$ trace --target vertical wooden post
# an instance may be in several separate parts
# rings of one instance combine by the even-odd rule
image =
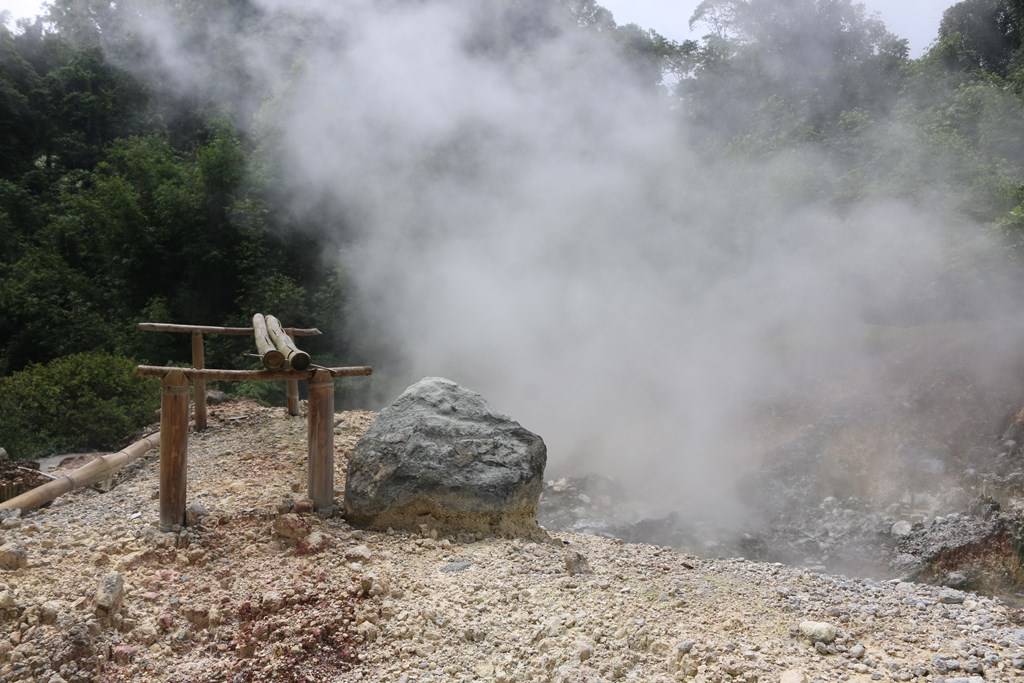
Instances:
[[[193,388],[195,408],[195,429],[202,432],[207,426],[207,411],[205,385],[205,380],[196,378],[193,383]],[[205,363],[203,333],[196,331],[192,331],[192,355],[193,367],[197,369],[204,369]]]
[[[333,376],[326,370],[321,369],[316,371],[308,382],[308,496],[313,501],[314,509],[323,516],[330,516],[333,506],[334,464],[334,397]]]
[[[159,527],[161,531],[172,531],[175,526],[185,526],[187,453],[187,446],[189,407],[188,382],[181,370],[173,369],[163,377],[161,404],[160,461],[160,488],[159,492],[160,508]]]
[[[299,408],[298,389],[298,380],[285,380],[286,384],[287,407],[289,415],[296,416],[300,414]],[[309,385],[312,386],[312,380]],[[332,405],[332,413],[333,411],[333,403]]]

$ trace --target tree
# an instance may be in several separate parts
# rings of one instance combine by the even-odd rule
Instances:
[[[704,0],[693,13],[690,26],[703,24],[710,30],[695,53],[692,72],[680,84],[679,91],[685,106],[695,119],[726,140],[763,120],[756,115],[768,102],[783,100],[797,118],[786,117],[787,124],[797,136],[819,135],[837,125],[842,112],[857,109],[875,114],[885,111],[902,84],[902,68],[908,61],[908,42],[888,32],[878,16],[869,16],[863,6],[850,0]]]
[[[941,57],[947,69],[967,72],[978,70],[1001,76],[1007,76],[1019,64],[1022,36],[1024,32],[1024,0],[963,0],[945,11],[939,29],[938,43],[934,49]]]

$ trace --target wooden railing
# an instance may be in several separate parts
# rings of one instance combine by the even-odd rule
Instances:
[[[196,369],[205,369],[204,334],[215,334],[239,336],[255,335],[257,348],[262,352],[260,335],[255,323],[256,317],[263,318],[262,314],[255,314],[254,319],[254,327],[224,327],[142,322],[136,325],[140,331],[157,332],[190,333],[192,343],[192,366]],[[193,386],[195,409],[195,428],[200,431],[207,427],[207,409],[205,387],[206,378],[201,378],[194,381]],[[286,379],[288,407],[289,415],[299,415],[297,383]],[[283,333],[291,339],[300,336],[318,336],[322,333],[317,328],[281,328]],[[284,354],[274,351],[283,357],[277,368],[284,367]],[[268,360],[263,356],[265,365]]]
[[[139,323],[139,329],[147,331],[188,332],[192,334],[193,368],[138,366],[139,375],[160,377],[162,381],[160,444],[160,530],[170,531],[185,525],[187,482],[187,440],[189,416],[189,381],[193,384],[196,409],[196,430],[206,428],[205,381],[285,380],[287,388],[289,415],[299,415],[298,381],[307,381],[307,428],[308,432],[307,489],[315,511],[323,515],[330,515],[333,507],[334,451],[334,377],[370,376],[372,368],[368,366],[327,368],[312,365],[309,356],[294,345],[294,337],[320,335],[319,329],[284,328],[275,317],[255,314],[252,328],[239,328]],[[251,333],[266,370],[225,370],[204,368],[203,335],[208,333],[241,335]]]
[[[160,453],[159,504],[159,529],[172,532],[186,524],[187,467],[187,439],[189,428],[189,381],[194,386],[196,430],[206,429],[205,381],[224,381],[284,380],[288,386],[289,414],[299,415],[297,384],[300,380],[308,383],[307,422],[308,437],[307,490],[315,511],[326,516],[333,512],[334,448],[334,377],[370,376],[372,368],[368,366],[326,368],[312,365],[309,356],[295,347],[293,337],[319,335],[319,329],[283,328],[275,317],[256,314],[253,328],[199,326],[156,323],[138,323],[139,330],[184,333],[192,334],[193,368],[139,365],[138,375],[158,377],[162,380],[160,430],[113,454],[103,456],[72,472],[1,503],[0,510],[11,509],[31,510],[54,500],[65,493],[100,480],[159,445]],[[225,370],[204,368],[203,335],[209,333],[235,335],[253,334],[267,370]],[[271,353],[261,335],[269,338],[278,356]]]

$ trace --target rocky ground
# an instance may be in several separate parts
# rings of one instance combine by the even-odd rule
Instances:
[[[0,522],[0,681],[523,681],[691,681],[699,683],[917,681],[959,683],[1024,680],[1024,619],[1019,611],[995,599],[946,587],[828,575],[781,564],[688,555],[663,545],[641,544],[593,535],[553,531],[542,541],[438,537],[429,527],[418,533],[370,533],[351,528],[341,517],[322,519],[304,510],[306,421],[277,410],[238,401],[211,408],[209,430],[189,436],[189,527],[178,535],[157,532],[157,456],[154,452],[123,470],[108,493],[87,489],[68,494],[48,508]],[[342,492],[345,457],[375,415],[350,411],[337,415],[337,492]]]

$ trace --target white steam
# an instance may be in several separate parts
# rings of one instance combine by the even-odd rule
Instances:
[[[337,256],[355,285],[347,317],[355,338],[386,345],[383,366],[369,343],[360,350],[391,397],[424,375],[446,376],[475,390],[547,441],[550,476],[573,470],[614,473],[675,509],[730,515],[738,506],[734,483],[756,463],[760,437],[750,425],[768,403],[795,398],[812,406],[854,381],[881,395],[888,370],[869,353],[873,311],[906,308],[947,266],[948,241],[962,221],[946,212],[879,199],[835,211],[819,189],[828,164],[806,151],[784,153],[755,164],[703,159],[664,95],[641,86],[602,34],[566,29],[535,35],[500,12],[501,2],[354,2],[261,0],[278,37],[240,36],[232,52],[252,82],[275,93],[256,118],[263,132],[274,135],[296,211],[315,210],[347,226],[347,245]],[[161,45],[168,65],[183,63],[164,24]]]

